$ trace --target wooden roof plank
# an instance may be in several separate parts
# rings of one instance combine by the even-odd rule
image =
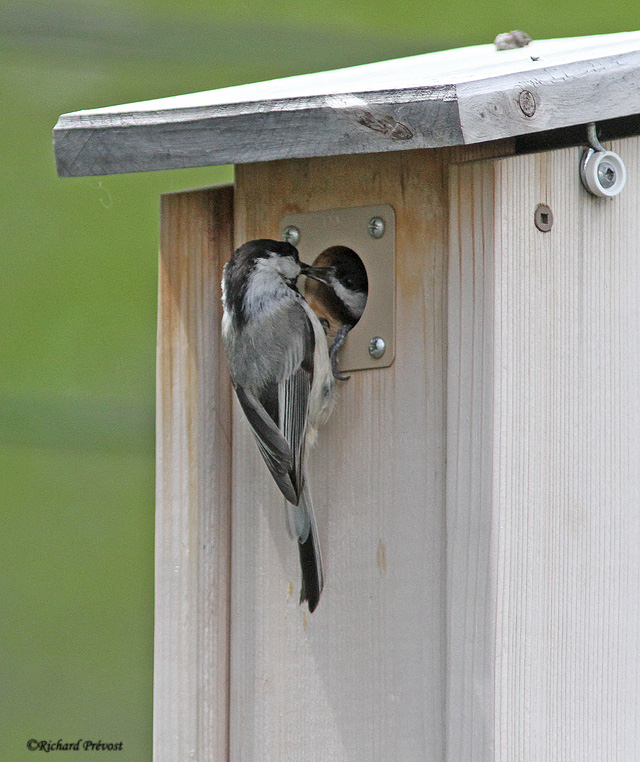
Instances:
[[[598,59],[567,63],[562,67],[524,75],[520,73],[491,80],[477,81],[458,85],[457,92],[464,143],[474,143],[640,113],[640,50]],[[524,91],[532,93],[535,100],[535,112],[529,117],[520,106],[520,94]]]
[[[82,176],[251,162],[261,160],[373,152],[454,145],[463,143],[453,88],[440,90],[412,100],[406,100],[405,94],[384,93],[367,100],[356,95],[337,96],[330,102],[308,99],[297,108],[287,108],[290,104],[274,102],[272,111],[226,113],[187,119],[183,112],[170,112],[171,119],[152,114],[150,119],[119,125],[76,122],[73,126],[55,130],[54,141],[58,172],[62,176]]]
[[[62,115],[53,133],[58,172],[62,176],[84,176],[304,157],[375,152],[476,143],[604,119],[640,113],[640,31],[592,37],[537,41],[522,49],[499,51],[489,44],[277,80]],[[524,89],[532,93],[536,113],[525,113],[520,107],[519,96]]]

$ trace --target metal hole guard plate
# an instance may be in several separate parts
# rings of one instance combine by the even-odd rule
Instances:
[[[358,323],[348,335],[340,354],[340,370],[347,372],[359,370],[389,367],[395,358],[395,213],[390,205],[378,205],[366,207],[341,209],[286,215],[280,222],[279,230],[282,235],[288,226],[294,226],[300,231],[300,238],[296,246],[303,261],[310,265],[319,254],[329,247],[338,245],[350,248],[360,256],[367,271],[369,290],[365,311]],[[370,342],[375,337],[382,337],[386,345],[384,353],[379,359],[372,357],[369,351]],[[379,238],[373,238],[369,230],[369,224],[373,217],[381,217],[385,222],[384,234]]]

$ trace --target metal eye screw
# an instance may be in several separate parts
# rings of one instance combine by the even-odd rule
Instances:
[[[606,150],[598,140],[595,122],[587,126],[587,136],[590,147],[584,150],[580,165],[580,177],[585,188],[594,196],[604,198],[611,198],[619,194],[625,186],[626,178],[626,169],[622,158],[614,152]]]

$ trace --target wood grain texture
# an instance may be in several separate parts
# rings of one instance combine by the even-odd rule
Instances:
[[[54,151],[60,176],[83,176],[271,160],[287,158],[382,152],[470,144],[638,113],[640,109],[640,32],[538,41],[521,50],[497,51],[493,45],[482,45],[271,81],[62,115],[54,129]],[[517,104],[521,89],[530,89],[537,101],[536,115],[525,117]]]
[[[284,158],[389,151],[459,144],[463,142],[454,87],[437,87],[424,93],[400,91],[312,97],[293,102],[277,100],[266,104],[228,105],[160,113],[106,116],[62,116],[54,131],[54,148],[59,176],[87,176],[264,161]]]
[[[160,247],[157,397],[156,596],[154,702],[154,759],[158,762],[225,762],[228,758],[228,727],[231,411],[230,386],[221,347],[219,286],[222,265],[232,253],[233,227],[233,188],[225,187],[162,196]]]
[[[495,621],[494,587],[491,565],[491,454],[493,415],[492,359],[493,355],[493,259],[494,241],[493,162],[475,162],[451,168],[449,262],[447,420],[447,677],[447,762],[468,762],[493,759],[494,732],[493,728],[495,641],[491,634]]]
[[[640,518],[640,395],[640,261],[637,256],[639,177],[631,172],[624,192],[611,202],[593,198],[584,191],[578,179],[578,148],[456,167],[451,175],[452,214],[450,259],[447,523],[449,664],[448,743],[449,761],[552,762],[559,760],[625,761],[639,759],[640,607]],[[633,138],[611,144],[629,167],[639,166],[640,140]],[[533,225],[534,206],[543,201],[553,209],[553,231],[541,234]]]
[[[487,81],[473,81],[460,84],[456,91],[464,143],[474,143],[517,135],[539,132],[638,113],[640,109],[639,89],[640,81],[640,50],[627,55],[568,62],[541,77],[538,71],[520,72],[495,78]],[[530,92],[535,101],[535,113],[530,116],[522,112],[518,97],[524,91]]]
[[[241,411],[234,405],[232,617],[231,650],[231,760],[382,761],[444,760],[445,686],[445,434],[447,195],[446,176],[449,151],[418,151],[374,156],[285,161],[236,168],[236,243],[260,236],[277,237],[279,221],[285,214],[389,202],[396,212],[397,247],[396,358],[391,368],[355,372],[342,389],[337,407],[310,459],[311,480],[326,573],[325,589],[318,608],[311,616],[298,603],[300,580],[296,547],[286,534],[283,502],[261,459]]]

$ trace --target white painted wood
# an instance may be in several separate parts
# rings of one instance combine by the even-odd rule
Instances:
[[[640,759],[640,606],[640,394],[640,261],[638,257],[640,176],[631,171],[625,192],[610,202],[593,198],[582,189],[578,176],[578,148],[457,167],[451,176],[447,515],[448,561],[448,762],[556,762],[560,760],[623,762]],[[630,168],[640,164],[640,139],[632,138],[611,144]],[[540,201],[551,205],[555,220],[551,233],[540,233],[533,225],[534,208]]]
[[[482,45],[332,71],[63,115],[53,131],[58,173],[63,176],[103,174],[309,156],[378,152],[467,144],[640,112],[640,32],[540,41],[522,49],[497,51],[493,45]],[[522,86],[536,94],[540,106],[534,118],[523,116],[516,101]]]
[[[228,715],[230,515],[230,386],[221,348],[219,285],[222,265],[230,255],[232,243],[232,187],[165,195],[161,202],[157,394],[156,586],[154,692],[154,761],[161,762],[228,761]]]

